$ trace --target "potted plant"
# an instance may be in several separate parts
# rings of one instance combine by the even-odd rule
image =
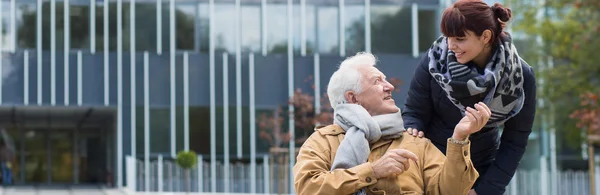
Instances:
[[[193,151],[181,151],[177,153],[176,162],[178,166],[179,166],[185,170],[186,186],[187,193],[191,192],[190,191],[190,169],[194,168],[197,164],[197,154]]]

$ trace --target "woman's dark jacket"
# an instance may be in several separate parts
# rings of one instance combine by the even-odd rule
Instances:
[[[505,122],[503,130],[499,127],[493,128],[485,128],[470,136],[472,161],[481,176],[473,188],[479,195],[500,195],[504,193],[506,188],[514,174],[525,151],[532,128],[536,109],[536,87],[534,70],[521,58],[524,81],[525,100],[522,110],[515,116]],[[406,128],[414,128],[424,132],[426,138],[429,138],[445,155],[447,139],[452,136],[454,127],[462,117],[460,111],[448,98],[445,92],[432,77],[428,70],[429,57],[425,54],[415,71],[408,93],[402,115]]]

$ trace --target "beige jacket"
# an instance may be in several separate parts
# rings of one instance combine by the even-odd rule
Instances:
[[[371,146],[371,152],[367,162],[346,170],[338,169],[330,171],[336,152],[344,136],[345,131],[339,125],[330,125],[325,127],[318,128],[302,146],[297,157],[297,162],[293,168],[295,189],[298,194],[305,195],[330,194],[352,194],[362,188],[367,188],[367,194],[380,195],[387,194],[394,195],[398,194],[459,195],[466,195],[479,175],[470,160],[470,144],[462,145],[448,142],[447,158],[427,138],[416,138],[406,133],[400,138],[393,140],[380,140]],[[371,165],[390,149],[406,149],[416,154],[420,160],[416,163],[411,161],[410,168],[402,174],[392,178],[386,178],[376,179]]]

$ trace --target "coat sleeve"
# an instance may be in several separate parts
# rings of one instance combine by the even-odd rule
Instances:
[[[326,139],[322,136],[315,132],[305,143],[301,148],[297,157],[297,162],[293,168],[294,180],[294,184],[297,194],[304,195],[337,194],[351,194],[365,187],[375,184],[377,180],[375,176],[371,165],[369,162],[347,169],[338,169],[331,171],[329,170],[331,166],[330,149],[318,143],[327,143]]]
[[[432,78],[428,70],[428,66],[429,60],[427,55],[424,55],[418,65],[416,69],[410,84],[407,98],[405,102],[404,108],[402,112],[402,117],[404,121],[406,129],[411,128],[415,128],[426,133],[427,129],[425,124],[428,124],[431,119],[431,115],[433,111],[432,106],[432,102],[430,94],[430,81]]]
[[[424,156],[425,156],[423,168],[426,194],[431,195],[466,195],[480,175],[474,167],[470,158],[470,144],[463,145],[447,142],[447,157],[429,141],[425,147]]]
[[[522,110],[512,118],[506,121],[503,132],[501,136],[501,142],[494,161],[475,187],[475,191],[479,194],[500,195],[504,193],[508,184],[514,175],[528,143],[528,138],[532,130],[536,109],[536,89],[535,76],[530,66],[524,64],[524,81],[525,101]]]

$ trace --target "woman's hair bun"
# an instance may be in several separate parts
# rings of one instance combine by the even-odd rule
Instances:
[[[512,16],[512,14],[511,9],[505,7],[501,4],[499,3],[495,3],[492,7],[492,9],[496,18],[497,18],[503,22],[508,22]]]

